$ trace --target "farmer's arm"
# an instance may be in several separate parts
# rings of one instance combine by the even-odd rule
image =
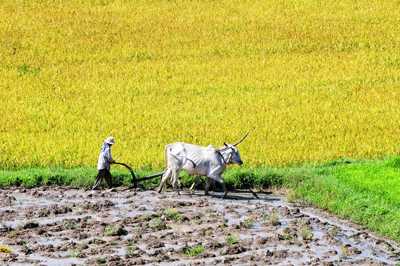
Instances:
[[[109,163],[113,163],[115,162],[113,158],[112,159],[111,148],[109,147],[106,152],[105,154],[105,158]]]

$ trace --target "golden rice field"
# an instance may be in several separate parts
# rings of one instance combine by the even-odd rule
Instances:
[[[339,157],[370,158],[399,153],[400,144],[400,1],[299,1],[173,1],[51,0],[45,1],[1,0],[0,8],[0,166],[6,168],[55,165],[69,167],[81,165],[95,166],[102,139],[112,133],[118,142],[113,149],[114,158],[137,166],[160,167],[163,163],[163,146],[175,140],[220,145],[224,141],[233,142],[248,130],[252,130],[250,137],[240,146],[243,159],[250,165],[282,165],[303,162],[332,160]]]

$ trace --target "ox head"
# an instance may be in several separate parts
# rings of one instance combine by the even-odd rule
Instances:
[[[247,132],[247,133],[244,137],[234,144],[230,144],[224,143],[224,147],[221,150],[221,152],[223,152],[225,156],[224,157],[227,164],[236,164],[241,165],[243,164],[243,160],[242,162],[239,151],[237,147],[240,143],[244,141],[244,139],[248,137],[249,132]]]

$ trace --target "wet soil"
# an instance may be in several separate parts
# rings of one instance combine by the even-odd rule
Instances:
[[[11,254],[0,253],[0,264],[11,265],[140,265],[144,264],[157,265],[350,265],[395,265],[400,262],[400,247],[392,241],[377,237],[358,226],[336,218],[319,210],[287,203],[284,197],[277,195],[259,194],[260,199],[256,199],[249,193],[232,193],[229,199],[222,199],[220,194],[216,193],[212,196],[204,196],[200,190],[193,195],[184,192],[179,195],[170,191],[160,194],[153,191],[137,191],[120,188],[103,191],[87,191],[76,189],[53,187],[42,187],[31,189],[19,188],[0,190],[0,243],[13,249]]]

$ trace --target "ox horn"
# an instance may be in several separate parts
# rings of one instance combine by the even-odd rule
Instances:
[[[241,138],[237,143],[233,144],[233,146],[237,146],[238,145],[246,139],[250,132],[249,130],[244,136],[244,137]]]

